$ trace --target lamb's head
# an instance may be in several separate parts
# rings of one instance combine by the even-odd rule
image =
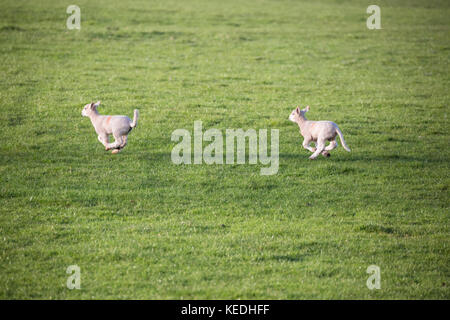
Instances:
[[[97,112],[97,108],[100,104],[100,101],[99,101],[95,103],[86,104],[83,109],[81,114],[83,115],[81,116],[89,117],[94,113],[99,113]]]
[[[311,108],[308,106],[304,109],[300,109],[300,107],[298,107],[292,111],[289,117],[289,120],[293,122],[298,123],[302,117],[302,119],[306,119],[305,117],[305,113]]]

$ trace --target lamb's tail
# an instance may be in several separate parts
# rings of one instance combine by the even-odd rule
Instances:
[[[338,127],[336,125],[336,130],[338,134],[341,141],[341,143],[344,149],[349,152],[351,151],[349,147],[347,145],[345,141],[342,133]]]
[[[134,112],[133,122],[130,123],[131,128],[135,128],[137,126],[138,116],[139,118],[139,113],[138,109],[135,109]]]

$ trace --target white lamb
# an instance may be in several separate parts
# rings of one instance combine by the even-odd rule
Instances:
[[[346,151],[351,152],[350,148],[346,144],[343,135],[336,123],[329,121],[311,121],[306,119],[305,114],[311,108],[308,106],[302,110],[298,107],[292,111],[288,119],[298,124],[301,134],[304,138],[303,147],[313,153],[308,159],[315,159],[320,154],[326,157],[330,156],[329,152],[337,147],[336,135],[339,135],[342,145]],[[316,148],[310,146],[311,142],[315,142]],[[326,148],[325,145],[326,141],[330,141],[330,144]]]
[[[137,109],[134,110],[134,116],[132,122],[129,117],[120,115],[111,116],[109,115],[100,115],[97,110],[97,108],[100,104],[100,100],[96,103],[86,104],[82,111],[82,116],[89,117],[98,136],[98,140],[105,146],[106,151],[113,149],[112,153],[114,154],[119,152],[127,145],[127,137],[130,131],[137,126],[137,122],[139,114]],[[113,135],[115,140],[113,143],[109,143],[109,135]]]

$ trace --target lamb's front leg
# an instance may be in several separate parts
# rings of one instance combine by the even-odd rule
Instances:
[[[312,141],[309,139],[307,139],[305,138],[302,145],[303,145],[303,147],[311,152],[315,152],[316,150],[317,149],[310,146],[310,145]]]
[[[108,143],[109,145],[109,136],[107,135],[98,135],[98,139],[105,147],[105,149]]]
[[[308,158],[312,160],[314,159],[320,154],[324,151],[325,147],[325,140],[322,139],[318,139],[317,144],[317,148],[313,154]]]

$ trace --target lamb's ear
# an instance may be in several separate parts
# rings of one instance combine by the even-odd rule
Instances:
[[[296,109],[296,113],[300,114],[300,109],[298,106]]]
[[[99,106],[101,102],[99,101],[98,101],[93,105],[96,107],[98,107]]]
[[[91,103],[90,106],[91,109],[94,109],[95,108],[95,104],[93,103]]]
[[[310,109],[309,104],[307,107],[306,105],[305,111],[309,111]]]

